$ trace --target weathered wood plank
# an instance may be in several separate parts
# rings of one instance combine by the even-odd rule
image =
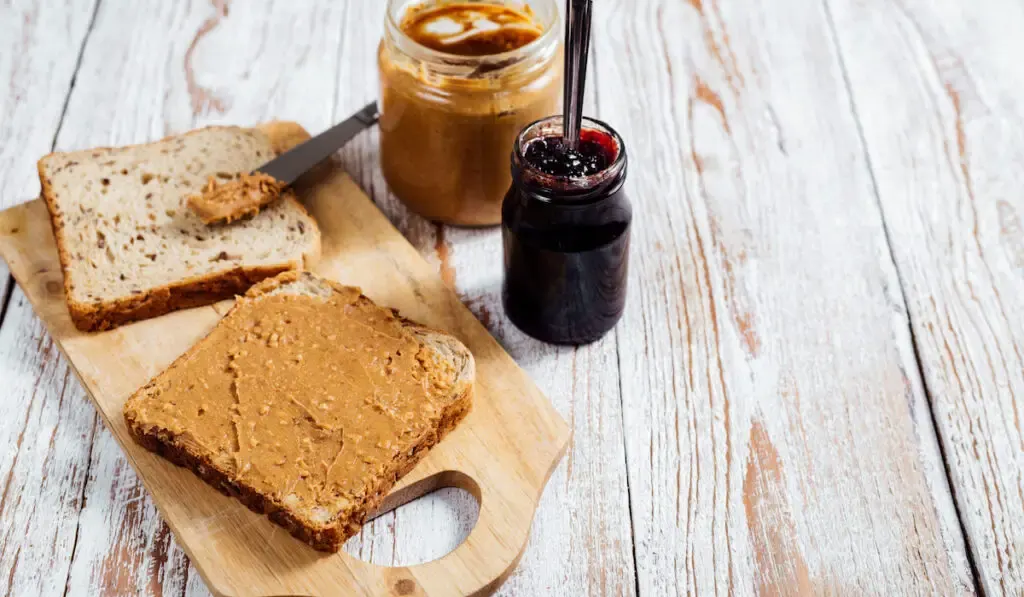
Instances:
[[[68,102],[65,124],[56,141],[58,149],[142,142],[209,123],[253,124],[271,118],[291,118],[316,131],[330,122],[344,7],[336,3],[302,4],[283,2],[194,2],[183,4],[159,2],[107,3],[100,7],[90,40],[84,51],[78,80]],[[111,436],[101,429],[93,454],[80,533],[93,539],[78,547],[68,579],[69,594],[171,594],[204,595],[209,593],[154,508],[152,502]]]
[[[615,336],[581,349],[557,349],[526,338],[504,316],[500,302],[501,242],[497,229],[473,230],[436,226],[409,212],[387,189],[378,164],[376,131],[361,136],[340,153],[343,164],[412,243],[431,260],[463,300],[544,391],[573,428],[574,440],[563,463],[554,472],[534,521],[530,543],[516,572],[499,591],[500,595],[531,597],[559,592],[568,595],[634,595],[635,581],[625,471]],[[348,3],[348,22],[361,24],[358,29],[347,28],[343,43],[339,93],[335,119],[341,119],[372,97],[377,84],[376,55],[383,22],[383,3],[368,1]],[[397,539],[365,532],[348,545],[362,555],[373,552],[373,561],[401,563],[404,554],[395,554],[395,546],[414,538],[413,534],[431,522],[418,519],[418,509],[429,496],[381,518],[374,524],[394,527]],[[596,110],[597,88],[592,82],[587,106],[588,114]]]
[[[97,429],[89,465],[89,479],[79,520],[79,532],[82,539],[75,548],[74,561],[67,579],[67,595],[184,595],[190,572],[188,561],[183,551],[174,544],[169,528],[161,519],[139,480],[122,453],[114,438],[97,418]],[[200,581],[195,595],[209,594]],[[83,397],[84,407],[92,411],[92,405]]]
[[[56,141],[59,148],[139,142],[209,122],[248,123],[270,118],[293,118],[315,132],[376,95],[375,55],[383,6],[370,1],[293,10],[287,3],[212,4],[100,7],[92,41],[83,55],[81,77],[69,101],[67,124]],[[507,585],[506,594],[534,595],[565,586],[581,594],[600,581],[610,593],[631,593],[634,585],[621,431],[614,340],[580,353],[543,348],[500,323],[490,325],[504,341],[517,344],[520,356],[565,414],[581,409],[576,428],[578,447],[572,462],[555,473],[556,491],[549,491],[520,573]],[[206,594],[108,433],[98,431],[79,532],[91,540],[79,546],[67,583],[72,595],[106,591],[148,594]],[[495,231],[446,231],[409,213],[387,192],[377,166],[375,134],[367,134],[345,151],[342,159],[416,247],[430,256],[487,322],[501,314],[492,274],[500,272],[500,244]],[[434,532],[440,523],[451,528],[453,520],[471,521],[476,509],[470,498],[449,492],[422,499],[376,521],[347,548],[382,564],[410,562],[436,557],[450,550],[468,530],[463,526],[455,535]],[[246,53],[230,49],[247,45],[252,35],[261,35]],[[611,550],[591,544],[594,536],[609,543]]]
[[[97,422],[94,410],[83,400],[81,391],[19,290],[14,290],[6,265],[0,262],[0,376],[5,391],[0,406],[0,520],[0,583],[10,595],[62,594],[77,534],[76,522],[87,472],[88,456]],[[40,1],[0,7],[0,83],[0,140],[0,208],[34,196],[39,192],[34,160],[51,148],[77,64],[78,55],[92,19],[95,1],[83,1],[71,3]]]
[[[386,3],[370,0],[359,0],[346,3],[346,25],[339,50],[338,78],[332,118],[335,122],[346,118],[379,95],[379,84],[377,64],[377,51],[383,32]],[[374,128],[353,140],[338,154],[341,162],[346,169],[403,234],[427,259],[437,263],[447,282],[452,280],[452,270],[448,263],[447,252],[450,242],[446,238],[444,228],[427,221],[408,210],[388,189],[379,164],[379,132]]]
[[[8,595],[43,595],[62,594],[79,530],[77,522],[87,475],[90,449],[95,431],[100,425],[95,412],[20,290],[16,288],[0,333],[0,379],[4,388],[0,406],[0,484],[0,586],[6,586]]]
[[[600,115],[621,129],[631,150],[631,189],[637,209],[629,306],[618,332],[631,500],[641,594],[966,594],[974,589],[915,361],[899,288],[822,5],[812,0],[787,2],[784,10],[772,3],[648,0],[627,4],[598,3],[594,37],[601,62]]]
[[[30,2],[6,3],[0,11],[0,90],[0,157],[0,208],[38,196],[39,186],[35,165],[37,159],[51,150],[78,61],[79,52],[93,17],[96,0],[34,0]]]
[[[1024,48],[1017,32],[1024,28],[1024,7],[1015,2],[962,3],[949,0],[901,0],[896,2],[829,0],[837,34],[910,314],[925,379],[967,537],[983,590],[988,595],[1024,595],[1024,433],[1020,413],[1024,408],[1024,240],[1021,162],[1024,146],[1019,123],[1024,111],[1024,78],[1016,58]]]
[[[4,90],[0,95],[0,151],[0,208],[37,196],[39,187],[35,164],[38,157],[50,151],[77,65],[79,53],[93,17],[96,0],[79,0],[71,3],[52,0],[38,0],[0,8],[0,56],[0,84]],[[0,313],[2,313],[12,284],[6,264],[0,262]]]

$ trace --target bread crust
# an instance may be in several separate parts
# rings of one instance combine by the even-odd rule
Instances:
[[[152,318],[178,310],[209,305],[241,294],[258,282],[286,271],[307,269],[319,258],[321,234],[315,220],[293,194],[287,193],[281,201],[289,201],[304,214],[312,225],[316,240],[313,248],[302,256],[302,262],[294,261],[278,266],[239,267],[222,272],[193,277],[144,291],[134,296],[93,303],[85,303],[72,299],[73,284],[69,275],[71,256],[65,245],[63,214],[57,205],[51,182],[46,170],[45,162],[62,152],[55,152],[45,156],[36,163],[42,190],[42,197],[47,208],[63,275],[63,288],[71,319],[77,329],[88,332],[108,330],[132,322]],[[198,131],[190,131],[181,135],[167,136],[157,142],[194,134]],[[116,148],[102,147],[91,150],[96,152],[109,151]],[[265,135],[259,129],[242,129]],[[147,143],[122,147],[121,149],[141,146]]]
[[[315,528],[291,514],[285,507],[221,470],[211,460],[192,453],[165,430],[144,427],[136,423],[126,411],[125,418],[129,430],[136,442],[145,448],[192,472],[225,495],[237,498],[252,511],[267,516],[273,522],[283,527],[293,536],[319,551],[337,552],[345,542],[359,531],[370,513],[375,512],[392,487],[420,461],[432,447],[447,435],[470,412],[472,389],[470,385],[444,409],[437,429],[423,438],[413,449],[413,453],[393,462],[394,469],[387,479],[383,479],[371,496],[356,507],[352,516],[338,520],[323,528]]]
[[[159,375],[130,397],[124,407],[123,414],[128,430],[138,444],[178,465],[188,469],[222,493],[238,499],[252,511],[265,515],[272,521],[288,530],[290,534],[320,551],[337,552],[346,541],[360,530],[368,515],[375,512],[398,480],[407,473],[468,414],[471,408],[475,376],[475,365],[468,349],[449,334],[431,329],[401,317],[392,309],[404,326],[423,335],[432,335],[452,341],[465,353],[467,362],[449,401],[443,409],[436,427],[420,438],[411,449],[392,460],[386,476],[374,479],[375,483],[366,499],[342,516],[322,526],[315,526],[294,515],[287,507],[221,469],[212,460],[190,450],[184,434],[176,435],[166,429],[137,421],[133,402],[146,396],[163,374]],[[292,271],[263,281],[252,287],[245,296],[251,299],[297,279],[302,273]],[[202,340],[172,363],[165,372],[190,359]],[[337,291],[346,287],[331,280],[321,279]],[[359,300],[371,300],[361,294]]]

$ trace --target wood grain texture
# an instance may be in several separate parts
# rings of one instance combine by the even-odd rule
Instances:
[[[79,53],[94,16],[96,0],[81,0],[69,2],[39,0],[0,7],[0,136],[0,209],[38,195],[39,185],[35,169],[35,160],[51,148],[62,117],[66,99],[78,64]],[[5,264],[0,263],[0,325],[3,319],[13,284]],[[0,421],[0,426],[15,425],[13,420]],[[27,408],[27,402],[20,402],[21,406]]]
[[[519,334],[503,317],[497,290],[500,244],[493,232],[442,228],[417,218],[388,193],[377,164],[377,133],[362,134],[340,154],[345,168],[555,402],[575,430],[574,444],[546,490],[521,567],[500,591],[502,595],[751,593],[972,593],[973,587],[922,387],[927,386],[981,587],[988,594],[1021,594],[1022,489],[1020,287],[1024,262],[1017,177],[1021,84],[1014,49],[1024,18],[1015,2],[799,0],[761,6],[730,0],[598,2],[591,95],[595,111],[625,134],[633,158],[630,187],[637,209],[629,312],[613,338],[578,350],[544,348]],[[244,123],[284,116],[319,131],[376,95],[375,55],[383,10],[380,0],[313,2],[195,0],[183,3],[101,3],[57,143],[59,149],[142,141],[207,123]],[[0,328],[0,378],[16,374],[0,405],[0,445],[18,448],[0,458],[0,480],[23,492],[0,505],[0,581],[25,593],[208,595],[118,448],[70,380],[17,289]],[[33,0],[0,9],[0,50],[0,118],[0,205],[28,199],[37,188],[32,163],[54,140],[77,51],[63,51],[83,39],[93,3]],[[345,546],[349,552],[382,564],[418,562],[450,550],[476,514],[473,500],[453,491],[420,500],[381,517]],[[65,452],[25,444],[39,432]],[[920,380],[908,329],[914,333],[925,380]],[[453,535],[433,532],[458,519]],[[50,539],[26,541],[19,528]],[[43,37],[42,23],[62,33]]]
[[[383,6],[375,2],[351,2],[340,13],[321,14],[316,8],[297,22],[293,30],[304,39],[282,37],[279,44],[243,64],[223,65],[221,53],[209,48],[236,42],[248,31],[265,31],[258,21],[263,15],[296,21],[271,5],[231,5],[227,10],[203,3],[191,4],[188,15],[145,8],[100,12],[96,24],[98,41],[86,51],[82,62],[92,76],[71,100],[69,122],[80,123],[59,140],[64,147],[131,142],[208,122],[241,122],[247,118],[238,101],[255,101],[271,92],[275,106],[258,109],[295,118],[313,128],[325,126],[330,119],[310,119],[306,82],[314,78],[320,85],[316,99],[332,97],[324,82],[336,85],[333,120],[338,120],[376,94],[375,55],[383,17]],[[557,495],[547,495],[530,548],[540,550],[503,591],[508,594],[546,594],[568,577],[577,593],[586,592],[591,580],[603,578],[609,593],[631,590],[633,578],[624,470],[616,370],[607,345],[600,349],[600,359],[589,359],[590,351],[557,359],[553,367],[545,363],[554,353],[504,327],[498,338],[517,340],[532,376],[559,394],[562,413],[570,414],[577,400],[602,407],[598,417],[580,416],[577,434],[584,430],[601,449],[579,448],[573,469],[560,469]],[[495,272],[501,246],[493,232],[447,231],[410,214],[386,189],[377,164],[375,132],[361,136],[342,153],[342,160],[406,236],[470,299],[470,305],[485,321],[502,316],[495,285],[479,289],[468,271]],[[72,579],[76,588],[102,587],[92,571],[99,567],[134,576],[127,585],[157,591],[156,574],[178,551],[175,545],[144,548],[141,558],[133,554],[162,531],[146,497],[139,504],[146,512],[125,512],[125,498],[106,497],[132,495],[131,476],[118,452],[99,451],[98,480],[90,486],[91,501],[120,533],[101,532],[91,555],[77,560]],[[379,563],[409,562],[450,549],[448,536],[423,532],[433,524],[430,511],[446,512],[447,505],[425,498],[384,516],[346,547]],[[265,65],[266,53],[277,57],[292,51],[299,68],[291,65],[289,76],[304,83],[293,85],[271,80],[255,82],[233,75],[255,69],[277,76],[281,68]],[[473,502],[463,497],[453,501],[463,519],[476,513]],[[188,52],[190,73],[180,78],[176,69],[161,68],[166,61],[175,66]],[[125,23],[139,22],[144,30],[128,38],[115,33]],[[156,126],[142,112],[153,115],[174,114],[176,124]],[[190,121],[174,103],[201,107],[199,116]],[[589,545],[591,536],[600,536],[616,548],[607,552]],[[145,93],[151,88],[168,90],[163,98]],[[170,35],[199,37],[186,42],[166,39]],[[115,91],[100,82],[122,80]],[[337,80],[321,76],[325,72],[338,72]],[[573,517],[562,516],[565,507],[572,507]],[[564,545],[571,556],[558,555]],[[583,378],[573,384],[573,371]]]
[[[600,65],[600,115],[620,129],[631,151],[631,191],[637,210],[627,314],[618,329],[630,490],[640,594],[972,594],[973,584],[914,358],[898,284],[823,6],[817,1],[792,1],[782,10],[770,3],[647,0],[633,3],[596,3],[595,41],[598,57],[616,56]]]
[[[379,167],[377,130],[359,136],[340,153],[341,163],[391,220],[457,292],[460,298],[533,378],[573,428],[573,441],[566,457],[549,482],[532,528],[530,543],[515,573],[497,593],[509,597],[530,597],[560,593],[567,595],[632,595],[636,591],[627,493],[616,343],[614,335],[597,344],[576,349],[558,349],[530,339],[516,329],[504,315],[500,299],[502,247],[497,229],[476,230],[437,226],[409,212],[388,190]],[[341,51],[340,82],[334,119],[339,120],[363,105],[377,85],[376,51],[382,33],[384,2],[362,1],[347,3],[346,21],[363,24],[358,28],[347,28]],[[396,537],[364,532],[360,553],[388,558],[404,540],[431,523],[416,516],[422,499],[378,519],[377,524],[393,525]],[[600,73],[594,68],[586,106],[588,114],[596,111],[598,90],[593,82]]]
[[[58,129],[85,35],[92,21],[96,0],[34,0],[30,2],[6,3],[0,7],[0,125],[0,199],[1,208],[39,195],[39,184],[34,165],[39,156],[49,152]]]
[[[464,492],[456,490],[441,490],[380,516],[369,524],[345,545],[346,551],[364,560],[383,565],[407,565],[433,559],[451,551],[466,535],[478,512],[476,501]],[[352,140],[337,156],[342,166],[421,255],[450,283],[455,277],[447,256],[440,260],[438,249],[446,255],[450,247],[445,228],[426,221],[410,211],[388,190],[379,165],[379,137],[377,129],[373,128]],[[346,3],[344,16],[345,26],[338,50],[337,78],[331,122],[341,121],[376,97],[378,92],[377,51],[383,31],[385,3],[360,0]]]
[[[285,2],[194,2],[184,3],[142,2],[100,4],[89,40],[82,53],[79,77],[68,101],[65,124],[56,140],[57,149],[135,143],[210,123],[252,124],[274,113],[292,116],[314,129],[329,123],[335,78],[323,74],[336,72],[338,63],[337,45],[343,33],[342,8],[335,3],[299,6]],[[93,451],[90,479],[81,532],[94,539],[77,550],[67,583],[80,594],[123,591],[144,594],[178,594],[181,586],[192,596],[208,593],[196,572],[181,562],[187,560],[121,452],[109,437]]]
[[[43,595],[62,594],[78,535],[78,513],[81,506],[92,439],[98,424],[95,412],[59,354],[58,349],[36,317],[21,290],[16,289],[4,325],[0,331],[0,372],[4,390],[0,406],[0,445],[4,446],[0,458],[0,586],[5,586],[9,595]]]
[[[962,3],[946,0],[828,1],[847,73],[909,310],[926,383],[967,537],[983,590],[988,595],[1024,595],[1024,429],[1021,422],[1024,397],[1024,242],[1021,158],[1024,154],[1024,137],[1020,125],[1024,110],[1024,76],[1015,57],[1022,48],[1016,32],[1024,28],[1024,7],[1015,2]]]
[[[67,127],[58,140],[58,149],[137,142],[204,124],[255,122],[268,114],[287,115],[315,130],[334,122],[334,101],[343,92],[359,106],[375,94],[376,75],[372,60],[380,30],[367,35],[360,11],[371,13],[374,24],[383,22],[378,3],[295,5],[283,2],[221,3],[195,2],[175,7],[135,2],[124,6],[109,3],[96,13],[95,39],[82,53],[82,73],[68,106]],[[205,594],[205,588],[188,566],[166,565],[184,558],[152,504],[118,449],[109,440],[93,454],[91,466],[83,459],[78,466],[91,468],[82,532],[94,539],[82,547],[70,572],[69,587],[91,593],[110,587],[132,587],[144,594],[175,593],[181,585],[191,594]],[[446,553],[465,536],[465,531],[433,532],[438,524],[451,521],[450,508],[458,508],[457,517],[464,522],[476,520],[476,501],[458,492],[441,492],[385,516],[405,523],[373,524],[350,544],[351,551],[372,556],[372,561],[385,564],[420,562]],[[371,58],[363,72],[373,83],[356,87],[343,78],[342,57],[354,51],[356,40],[367,42],[362,54]],[[402,226],[408,234],[423,230],[421,247],[433,257],[435,227],[422,221]],[[399,546],[390,553],[360,550],[359,543]],[[77,512],[67,508],[52,513],[55,519],[76,518]]]
[[[209,123],[251,123],[271,114],[291,116],[315,130],[332,123],[333,99],[337,92],[341,41],[346,38],[345,7],[334,3],[300,6],[284,2],[228,4],[194,2],[187,6],[113,5],[102,6],[97,16],[94,40],[83,52],[83,74],[68,105],[68,127],[57,140],[60,148],[137,142]],[[109,540],[91,545],[92,552],[77,561],[71,577],[75,587],[98,589],[106,580],[94,576],[94,569],[111,570],[111,577],[153,593],[165,582],[174,588],[197,575],[181,568],[181,578],[158,579],[158,573],[174,577],[175,569],[164,571],[163,561],[175,561],[182,553],[172,540],[138,551],[141,539],[168,535],[165,527],[119,450],[99,450],[93,464],[97,473],[90,487],[91,503],[100,513],[99,519],[123,532],[111,534],[104,525],[94,534]],[[420,540],[403,544],[406,561],[419,561],[451,551],[450,534],[418,533],[416,524],[401,526]],[[379,542],[398,545],[390,528],[372,525],[380,534]],[[127,510],[124,495],[142,495],[136,511]],[[463,498],[457,501],[468,514],[475,512],[475,501]],[[418,505],[405,509],[413,521],[429,511],[417,512]],[[395,563],[390,557],[379,554],[383,563]],[[127,37],[121,33],[126,27],[135,33]],[[347,28],[359,32],[356,23]]]
[[[225,310],[216,306],[182,311],[101,334],[83,334],[73,327],[64,301],[55,246],[45,235],[50,221],[40,200],[0,213],[0,252],[83,382],[105,423],[117,439],[213,593],[220,595],[322,595],[334,592],[379,595],[487,595],[510,574],[526,546],[532,519],[544,486],[567,445],[570,431],[535,385],[460,302],[439,277],[344,173],[335,168],[312,185],[295,189],[321,228],[323,249],[315,270],[325,276],[359,286],[373,300],[398,309],[404,316],[460,338],[474,355],[476,372],[472,409],[463,422],[395,486],[380,508],[383,512],[439,487],[456,486],[470,491],[480,503],[480,514],[468,538],[447,557],[410,567],[389,568],[365,564],[343,553],[326,555],[300,545],[261,515],[255,515],[190,474],[132,442],[121,413],[125,398],[209,331]],[[274,140],[285,127],[270,126],[263,128]]]
[[[174,540],[169,527],[160,517],[151,499],[114,438],[99,419],[89,461],[89,479],[84,491],[82,508],[79,517],[79,532],[82,538],[75,547],[74,559],[67,576],[67,595],[209,595],[198,573],[190,566],[187,556]]]
[[[97,422],[95,412],[82,398],[83,394],[21,292],[14,289],[5,263],[0,263],[0,379],[5,387],[0,405],[0,552],[0,585],[11,595],[62,594],[77,536],[77,523],[93,435]],[[39,187],[34,165],[37,157],[51,148],[77,64],[79,50],[93,17],[95,1],[82,1],[70,3],[43,1],[0,5],[0,208],[37,195]]]

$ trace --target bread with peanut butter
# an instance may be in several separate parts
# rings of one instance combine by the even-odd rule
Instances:
[[[320,551],[337,551],[347,538],[355,534],[400,477],[406,473],[469,412],[475,375],[473,356],[458,339],[404,319],[393,310],[376,305],[356,288],[342,286],[305,272],[289,272],[260,283],[241,298],[210,334],[129,399],[123,410],[128,429],[141,445],[192,471],[226,495],[233,496]]]
[[[204,305],[242,293],[258,281],[285,271],[303,269],[320,254],[320,235],[315,221],[291,193],[252,217],[225,226],[209,227],[187,207],[187,197],[201,190],[211,176],[227,182],[258,167],[277,154],[268,136],[259,130],[222,126],[209,127],[144,145],[56,153],[43,157],[38,164],[43,196],[50,215],[64,277],[64,291],[72,320],[81,331],[106,330],[131,321],[158,316],[174,310]]]

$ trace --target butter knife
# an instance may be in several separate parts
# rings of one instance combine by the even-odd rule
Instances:
[[[276,157],[253,172],[271,177],[273,182],[242,176],[226,183],[219,184],[211,177],[210,181],[200,194],[188,196],[187,206],[206,224],[228,223],[256,213],[279,198],[282,189],[291,185],[304,174],[310,171],[337,151],[360,132],[373,125],[380,119],[376,102],[366,106],[351,117],[307,141]]]
[[[371,102],[349,118],[268,162],[255,171],[269,175],[287,186],[292,184],[301,176],[334,154],[359,133],[377,123],[379,119],[377,102]]]

